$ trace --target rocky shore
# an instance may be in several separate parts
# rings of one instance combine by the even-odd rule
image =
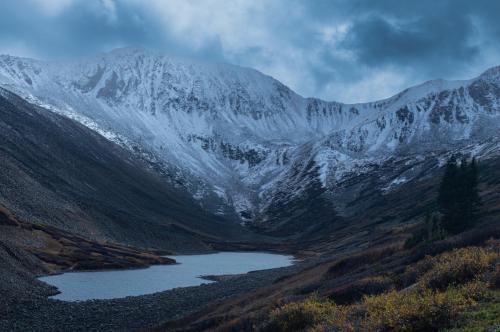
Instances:
[[[9,283],[24,283],[25,289],[21,291],[2,293],[3,297],[0,306],[0,331],[117,331],[138,330],[156,326],[164,322],[184,316],[229,297],[251,291],[257,288],[271,284],[275,280],[284,276],[298,272],[299,264],[282,268],[253,272],[228,278],[218,282],[193,287],[179,288],[149,295],[110,300],[95,300],[79,302],[70,302],[48,299],[47,296],[54,293],[54,289],[33,279],[31,284],[27,284],[28,279],[18,280],[20,276],[0,268],[0,284],[9,279]]]
[[[173,264],[174,260],[163,257],[168,252],[152,250],[142,250],[122,245],[92,241],[50,226],[29,223],[19,219],[0,205],[0,331],[118,331],[147,329],[195,312],[212,303],[271,284],[276,279],[295,272],[299,267],[295,265],[283,268],[253,272],[234,276],[207,276],[207,279],[217,282],[194,287],[180,288],[148,295],[110,300],[97,300],[77,302],[66,302],[48,298],[58,293],[57,289],[38,280],[38,276],[68,271],[106,269],[141,268],[156,264]]]

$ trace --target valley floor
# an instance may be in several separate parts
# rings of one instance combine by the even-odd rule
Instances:
[[[0,331],[117,331],[141,329],[155,326],[166,321],[179,318],[201,309],[206,305],[271,284],[277,278],[296,273],[302,265],[294,265],[284,268],[261,271],[221,278],[219,282],[194,287],[180,288],[148,295],[110,300],[100,300],[77,302],[66,302],[47,298],[59,292],[54,288],[38,280],[37,276],[69,271],[128,268],[143,268],[153,264],[173,264],[173,260],[163,257],[167,252],[133,248],[128,246],[104,242],[95,242],[49,226],[29,223],[16,217],[8,210],[0,206]],[[221,251],[235,248],[219,245]]]
[[[358,287],[360,283],[364,287],[365,278],[375,277],[385,288],[388,273],[391,278],[399,275],[408,265],[416,262],[427,254],[438,254],[456,247],[479,245],[491,237],[500,238],[498,217],[500,213],[500,158],[481,162],[481,181],[479,186],[482,202],[481,215],[482,225],[476,228],[482,232],[480,241],[466,236],[458,242],[442,241],[427,249],[408,251],[402,250],[405,240],[422,229],[426,211],[434,205],[439,179],[439,169],[434,169],[420,179],[402,185],[397,189],[384,193],[370,185],[372,178],[382,174],[360,175],[342,185],[349,187],[354,183],[365,183],[367,189],[351,203],[347,212],[356,212],[317,230],[306,239],[279,238],[266,247],[264,237],[255,237],[246,242],[228,242],[209,236],[193,238],[188,230],[175,226],[171,237],[190,249],[199,248],[224,251],[272,249],[308,258],[302,262],[290,267],[256,272],[225,278],[219,282],[200,286],[176,289],[149,295],[112,300],[101,300],[70,303],[47,299],[57,290],[38,281],[36,276],[72,269],[117,268],[142,267],[163,262],[159,258],[160,252],[136,249],[127,245],[102,243],[49,226],[37,225],[19,220],[8,213],[0,213],[0,331],[115,331],[147,329],[193,331],[212,329],[224,331],[239,330],[253,331],[255,323],[263,323],[275,307],[283,302],[302,300],[316,293],[336,301],[343,297],[346,303],[359,296]],[[123,227],[127,234],[136,234],[130,229]],[[157,228],[152,228],[147,234],[153,234]],[[204,246],[192,246],[199,241]],[[340,262],[347,265],[335,265]]]
[[[95,330],[104,331],[117,331],[141,329],[155,326],[163,322],[181,317],[199,310],[210,303],[214,304],[229,297],[248,292],[272,284],[276,279],[293,274],[302,269],[304,265],[300,264],[283,268],[253,272],[247,274],[230,277],[218,282],[194,287],[180,288],[148,295],[111,300],[99,300],[80,302],[66,302],[44,298],[46,296],[53,294],[53,290],[42,285],[34,280],[30,283],[25,279],[16,281],[24,283],[25,289],[21,292],[12,292],[4,294],[0,308],[0,331],[91,331]],[[16,283],[15,279],[19,277],[4,269],[0,268],[0,282],[6,278]]]

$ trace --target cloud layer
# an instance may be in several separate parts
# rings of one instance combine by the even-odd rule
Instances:
[[[349,102],[365,101],[385,98],[411,85],[435,78],[459,79],[472,77],[490,66],[500,65],[500,21],[497,16],[500,11],[500,2],[483,0],[432,0],[409,1],[381,0],[377,1],[337,0],[300,1],[296,0],[42,0],[0,1],[0,53],[5,53],[42,58],[63,58],[89,55],[119,47],[132,45],[160,51],[168,54],[226,62],[255,68],[280,80],[302,95]]]

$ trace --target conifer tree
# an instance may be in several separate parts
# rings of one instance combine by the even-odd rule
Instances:
[[[456,160],[453,156],[447,163],[446,166],[439,190],[438,202],[440,211],[443,216],[443,224],[446,230],[447,228],[447,224],[451,222],[453,212],[456,208],[456,196],[458,168],[457,165]]]
[[[458,233],[471,226],[476,222],[479,203],[478,188],[478,172],[476,160],[473,158],[469,164],[464,158],[458,167],[456,160],[453,156],[447,164],[441,183],[438,200],[439,207],[442,214],[442,227],[449,233],[454,234]]]

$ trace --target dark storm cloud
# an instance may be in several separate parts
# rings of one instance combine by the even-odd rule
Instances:
[[[94,53],[106,46],[110,46],[124,42],[131,43],[149,43],[154,37],[154,23],[147,27],[138,20],[134,20],[128,13],[122,13],[119,5],[118,12],[120,19],[113,23],[100,6],[93,1],[75,3],[64,10],[61,15],[47,15],[31,1],[2,1],[0,5],[0,12],[2,16],[0,23],[0,42],[2,46],[19,43],[23,45],[39,56],[50,57],[71,56]]]
[[[302,94],[347,101],[374,99],[386,97],[412,84],[439,77],[455,79],[472,77],[490,66],[500,64],[500,1],[432,0],[409,1],[383,0],[317,0],[313,1],[285,0],[235,0],[230,2],[223,0],[190,1],[184,0],[21,0],[17,1],[0,1],[0,52],[46,58],[70,57],[93,54],[128,45],[139,46],[175,55],[229,62],[258,69],[274,76]]]
[[[365,64],[376,67],[387,64],[399,66],[417,66],[432,69],[433,66],[452,65],[465,61],[473,61],[479,52],[479,46],[473,42],[474,27],[468,18],[464,17],[451,20],[446,20],[441,17],[428,17],[416,19],[409,22],[397,23],[392,23],[381,17],[371,16],[363,20],[355,21],[352,28],[341,46],[352,51],[356,55],[356,59]]]
[[[419,72],[431,72],[438,75],[445,75],[454,71],[457,66],[464,63],[469,64],[476,61],[480,57],[482,38],[500,29],[500,25],[494,14],[500,12],[500,1],[466,1],[454,0],[450,1],[352,1],[343,9],[351,22],[351,28],[340,46],[352,52],[359,63],[372,67],[382,67],[387,65],[407,67]]]
[[[222,59],[220,42],[216,39],[208,41],[203,47],[193,52],[188,43],[182,42],[171,36],[164,28],[163,23],[158,15],[147,6],[139,6],[138,2],[116,1],[109,1],[114,4],[112,11],[107,11],[103,1],[93,0],[86,1],[80,0],[68,0],[69,5],[59,14],[45,15],[31,0],[17,1],[0,1],[0,51],[2,46],[20,43],[30,50],[35,56],[46,58],[70,57],[88,55],[118,47],[129,46],[141,46],[146,48],[160,50],[171,54],[214,59]],[[53,0],[44,0],[49,3]]]
[[[377,72],[391,72],[403,79],[403,84],[415,84],[421,81],[436,78],[467,78],[478,74],[489,66],[500,65],[500,21],[497,16],[500,11],[500,1],[441,0],[399,1],[391,0],[369,1],[319,1],[312,1],[308,9],[308,17],[314,17],[323,24],[334,22],[345,22],[349,27],[342,40],[334,45],[329,45],[337,51],[342,50],[351,55],[350,61],[342,61],[328,49],[323,52],[322,65],[332,73],[330,81],[342,80],[346,82],[359,81]],[[324,84],[328,79],[317,74],[318,84]]]

